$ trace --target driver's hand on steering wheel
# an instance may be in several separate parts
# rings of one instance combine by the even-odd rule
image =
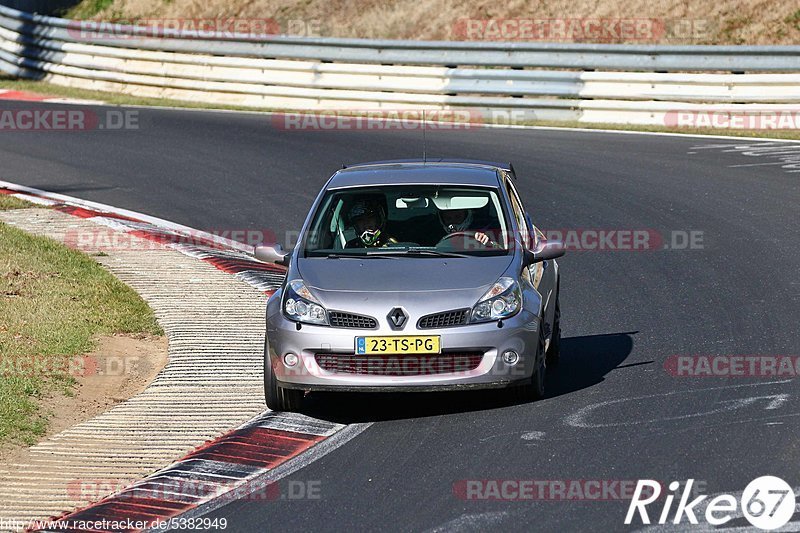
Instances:
[[[491,242],[492,246],[493,244],[489,237],[485,233],[481,232],[476,232],[474,236],[474,239],[481,243],[481,244],[485,246],[489,246]]]

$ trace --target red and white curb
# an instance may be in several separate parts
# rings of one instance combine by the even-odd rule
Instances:
[[[8,194],[30,202],[51,207],[61,211],[134,236],[162,244],[190,256],[203,260],[260,290],[270,294],[280,286],[287,270],[277,265],[260,262],[253,257],[253,246],[154,217],[98,203],[28,187],[0,180],[0,194]]]
[[[104,101],[94,100],[78,99],[57,97],[38,94],[25,91],[19,91],[7,89],[0,89],[0,100],[32,102],[54,103],[76,105],[103,105]]]
[[[99,500],[77,511],[42,522],[35,522],[28,528],[32,531],[134,531],[169,529],[169,518],[199,516],[237,499],[275,500],[282,497],[280,486],[276,482],[345,443],[367,428],[370,424],[342,425],[294,413],[277,413],[266,411],[238,428],[202,445],[178,461],[136,482],[124,481],[110,490],[106,487],[98,490],[96,478],[85,483],[77,479],[68,489],[79,501]],[[285,275],[285,269],[253,259],[251,246],[146,215],[7,182],[0,181],[0,194],[9,194],[97,224],[169,247],[187,256],[200,259],[268,294],[274,292]],[[91,457],[87,457],[87,475],[91,475]]]
[[[283,499],[285,495],[277,481],[348,442],[371,424],[341,425],[311,418],[300,414],[267,412],[235,430],[198,448],[179,461],[99,502],[53,521],[45,528],[34,531],[107,531],[96,527],[100,524],[135,524],[142,527],[122,527],[112,530],[128,532],[170,530],[170,519],[201,516],[232,501],[250,499],[267,502]]]

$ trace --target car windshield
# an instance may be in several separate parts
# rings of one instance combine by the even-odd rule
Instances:
[[[316,212],[305,237],[304,251],[306,257],[322,257],[337,258],[375,256],[380,257],[452,257],[504,255],[509,253],[507,218],[496,189],[480,187],[421,185],[405,185],[364,188],[352,188],[328,191]]]

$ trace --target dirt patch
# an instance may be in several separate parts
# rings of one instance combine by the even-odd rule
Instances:
[[[136,335],[119,335],[97,337],[97,349],[81,358],[83,364],[75,376],[76,383],[71,396],[55,393],[42,398],[40,402],[42,411],[51,414],[46,434],[41,437],[40,442],[55,434],[76,424],[88,420],[143,391],[154,379],[168,361],[168,344],[166,336]],[[8,445],[0,451],[0,461],[7,463],[26,462],[29,448],[16,445]]]
[[[0,446],[12,443],[28,446],[40,441],[57,410],[41,408],[40,401],[65,395],[72,397],[77,376],[91,378],[102,371],[104,377],[126,380],[125,373],[138,373],[130,358],[122,360],[127,366],[120,371],[101,355],[114,345],[98,345],[99,338],[123,334],[131,338],[144,334],[161,337],[163,332],[146,302],[132,289],[115,277],[92,257],[43,236],[34,235],[0,222]],[[22,210],[3,212],[3,217],[26,219],[33,212],[50,213],[49,210]],[[88,364],[87,372],[79,372]],[[85,388],[97,388],[94,384]],[[120,375],[110,376],[113,371]]]
[[[508,0],[502,3],[482,0],[399,0],[392,2],[378,2],[374,0],[140,0],[84,0],[68,15],[79,18],[92,17],[108,20],[165,19],[171,22],[199,18],[211,20],[234,17],[246,28],[257,28],[256,21],[270,19],[278,24],[274,31],[301,36],[444,40],[524,40],[566,42],[616,42],[636,44],[743,44],[760,45],[777,44],[794,45],[800,38],[800,6],[796,0],[634,0]],[[465,34],[467,20],[502,23],[506,19],[531,20],[536,24],[532,39],[513,29]],[[623,31],[621,27],[638,27],[642,24],[642,30]],[[613,21],[624,21],[625,26],[616,28]],[[592,31],[599,26],[610,31]],[[488,26],[498,30],[498,24]]]

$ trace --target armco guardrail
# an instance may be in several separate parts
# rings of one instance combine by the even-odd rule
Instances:
[[[108,26],[29,14],[0,6],[0,70],[15,76],[47,80],[58,84],[147,96],[276,109],[353,109],[469,108],[514,113],[515,119],[566,120],[659,124],[674,110],[773,109],[800,111],[800,46],[780,47],[651,46],[397,41],[273,37],[256,39],[239,34],[198,38],[197,34],[115,25],[112,33],[102,33]],[[551,71],[539,68],[592,69]],[[598,71],[594,69],[622,70],[626,72]],[[702,70],[716,73],[680,72]]]

